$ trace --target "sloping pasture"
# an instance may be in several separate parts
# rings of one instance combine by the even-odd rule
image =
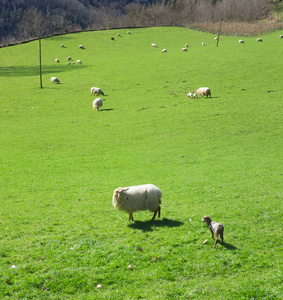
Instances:
[[[0,49],[1,109],[0,161],[1,165],[0,182],[0,294],[2,299],[147,299],[278,299],[282,296],[282,110],[283,39],[279,39],[280,31],[262,35],[263,43],[257,43],[255,37],[244,39],[246,44],[238,44],[238,37],[221,36],[218,48],[213,35],[175,27],[134,29],[128,35],[126,29],[72,34],[42,39],[43,90],[39,86],[39,74],[38,41]],[[163,191],[161,219],[151,222],[152,213],[138,212],[134,214],[135,222],[128,222],[128,215],[112,207],[112,194],[116,187],[152,183]],[[205,214],[225,225],[224,242],[214,250],[209,229],[200,221]],[[98,86],[105,92],[103,107],[99,112],[92,109],[91,86]],[[210,86],[212,98],[189,99],[186,94],[202,86]],[[74,64],[67,65],[67,56],[82,60],[82,65]],[[51,84],[50,76],[57,76],[62,84]],[[187,52],[180,51],[187,42],[189,46]],[[81,43],[86,50],[77,48]],[[54,63],[56,57],[61,63]]]

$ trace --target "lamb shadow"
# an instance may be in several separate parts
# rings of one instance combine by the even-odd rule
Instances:
[[[133,221],[135,222],[128,225],[131,228],[141,230],[145,232],[149,231],[153,231],[153,228],[151,227],[178,227],[184,224],[183,222],[178,221],[165,218],[161,219],[163,220],[155,220],[153,221],[151,220],[143,222],[139,221]]]
[[[115,110],[111,108],[109,109],[101,109],[98,111],[110,111]]]
[[[220,244],[228,250],[237,250],[239,249],[231,244],[224,242],[223,242]]]

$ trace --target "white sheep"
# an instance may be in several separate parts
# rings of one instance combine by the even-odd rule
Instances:
[[[160,219],[161,208],[160,208],[162,193],[159,188],[152,184],[146,184],[144,185],[135,186],[127,187],[123,187],[125,188],[120,187],[114,190],[112,201],[113,205],[116,209],[124,211],[129,214],[129,220],[133,220],[133,213],[137,211],[143,211],[148,210],[154,212],[152,219],[153,220],[155,219],[157,212]]]
[[[239,40],[238,43],[246,43],[242,40]]]
[[[258,42],[262,42],[264,41],[260,38],[257,38],[256,41]]]
[[[206,43],[202,42],[202,46],[205,46],[205,44]]]
[[[61,44],[60,47],[64,47],[64,44]]]
[[[77,60],[76,64],[77,63],[78,64],[82,64],[81,60]]]
[[[56,57],[55,62],[59,63],[59,58],[58,60]]]
[[[215,37],[214,40],[218,40],[218,37]]]
[[[283,38],[283,35],[280,35],[279,38]]]
[[[209,88],[207,87],[202,87],[196,90],[196,94],[200,95],[201,97],[206,96],[206,97],[210,96],[211,98],[211,92]]]
[[[191,92],[190,91],[187,95],[187,97],[192,98],[193,96]]]
[[[79,45],[80,50],[81,49],[85,49],[83,45]]]
[[[102,107],[103,103],[103,100],[100,98],[96,98],[93,102],[93,108],[97,110],[98,111],[99,111],[99,107]]]
[[[69,60],[73,59],[69,56],[68,58],[67,56],[67,60]]]
[[[185,47],[188,48],[188,44],[185,44]]]
[[[187,48],[182,48],[182,51],[187,51]]]
[[[155,43],[150,44],[153,46],[151,47],[157,47]]]
[[[51,81],[52,83],[56,83],[60,84],[60,82],[58,78],[56,77],[51,77]]]
[[[160,52],[164,53],[167,52],[167,49],[164,49]]]
[[[117,36],[120,36],[120,33],[118,33]]]
[[[197,93],[194,93],[193,96],[193,98],[198,98]]]
[[[95,95],[96,94],[100,95],[100,94],[104,95],[103,91],[99,88],[97,87],[93,87],[89,90],[91,90],[91,95]]]
[[[127,31],[127,34],[131,34],[131,32],[129,31]]]

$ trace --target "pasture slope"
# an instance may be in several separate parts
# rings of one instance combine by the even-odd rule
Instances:
[[[133,29],[129,35],[126,30],[116,30],[70,34],[42,40],[43,89],[39,88],[37,41],[0,49],[1,105],[1,162],[0,269],[0,299],[282,299],[282,109],[283,39],[279,39],[280,31],[262,35],[263,43],[256,43],[256,37],[244,37],[245,44],[238,44],[238,37],[221,36],[218,49],[213,35],[181,28],[159,28]],[[151,222],[152,213],[140,212],[134,214],[135,222],[128,222],[128,215],[112,208],[112,194],[116,187],[152,183],[163,191],[161,219]],[[214,221],[223,222],[225,243],[214,250],[209,230],[200,220],[208,213]],[[92,107],[93,96],[89,94],[92,86],[100,87],[105,92],[103,107],[98,113]],[[212,98],[187,99],[186,94],[202,86],[210,86]],[[82,60],[82,65],[67,65],[67,56]],[[50,76],[57,76],[62,84],[51,84]],[[190,44],[187,52],[180,51],[186,43]],[[86,50],[77,48],[81,43]],[[168,53],[160,53],[164,47]],[[150,47],[155,42],[158,48]],[[61,63],[54,63],[56,57]]]

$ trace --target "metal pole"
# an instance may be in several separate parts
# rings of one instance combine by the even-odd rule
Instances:
[[[39,61],[40,77],[40,88],[43,88],[42,83],[42,73],[41,58],[41,42],[40,31],[39,33]]]
[[[223,18],[221,18],[220,23],[218,34],[217,39],[217,46],[218,48],[219,37],[221,29]]]

